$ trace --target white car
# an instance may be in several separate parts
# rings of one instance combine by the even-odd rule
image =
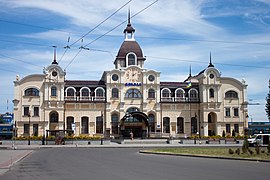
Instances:
[[[268,146],[268,145],[270,141],[270,134],[257,134],[255,135],[251,138],[248,139],[249,146],[255,146],[257,142],[259,146]]]

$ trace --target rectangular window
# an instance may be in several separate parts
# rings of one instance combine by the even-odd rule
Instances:
[[[29,134],[29,124],[24,124],[24,135],[28,136]]]
[[[34,107],[34,116],[39,116],[39,107]]]
[[[38,124],[33,124],[33,134],[34,136],[38,136],[38,126],[39,128]]]
[[[234,124],[234,129],[236,133],[239,133],[239,125],[238,124]]]
[[[30,111],[29,107],[24,107],[24,114],[22,115],[27,116],[29,115],[29,111]]]
[[[230,108],[225,108],[225,115],[226,117],[230,117]]]
[[[239,108],[234,108],[234,116],[237,117],[239,116]]]
[[[96,133],[103,133],[103,117],[101,116],[97,117],[96,118]]]
[[[226,133],[231,133],[231,129],[230,124],[226,124]]]

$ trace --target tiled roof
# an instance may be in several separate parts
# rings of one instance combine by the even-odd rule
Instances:
[[[66,80],[65,83],[66,86],[78,86],[76,87],[83,86],[93,86],[91,87],[98,86],[105,86],[105,85],[104,81],[99,81],[83,80]]]

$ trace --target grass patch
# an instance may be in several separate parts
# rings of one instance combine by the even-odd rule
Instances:
[[[270,160],[270,156],[267,152],[267,149],[265,148],[261,148],[261,152],[260,154],[256,154],[255,148],[248,148],[254,152],[253,154],[247,153],[245,154],[241,152],[240,152],[239,156],[236,152],[237,148],[219,147],[182,147],[180,148],[162,148],[147,150],[147,152],[163,153],[174,154],[193,155],[209,156],[214,157],[220,157],[239,158],[249,159],[262,160]],[[231,154],[229,153],[229,149],[230,149],[235,153]]]

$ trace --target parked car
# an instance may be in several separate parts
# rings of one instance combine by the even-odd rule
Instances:
[[[255,135],[251,138],[248,139],[249,146],[255,146],[257,142],[259,146],[268,146],[268,145],[270,141],[270,134],[257,134]]]

